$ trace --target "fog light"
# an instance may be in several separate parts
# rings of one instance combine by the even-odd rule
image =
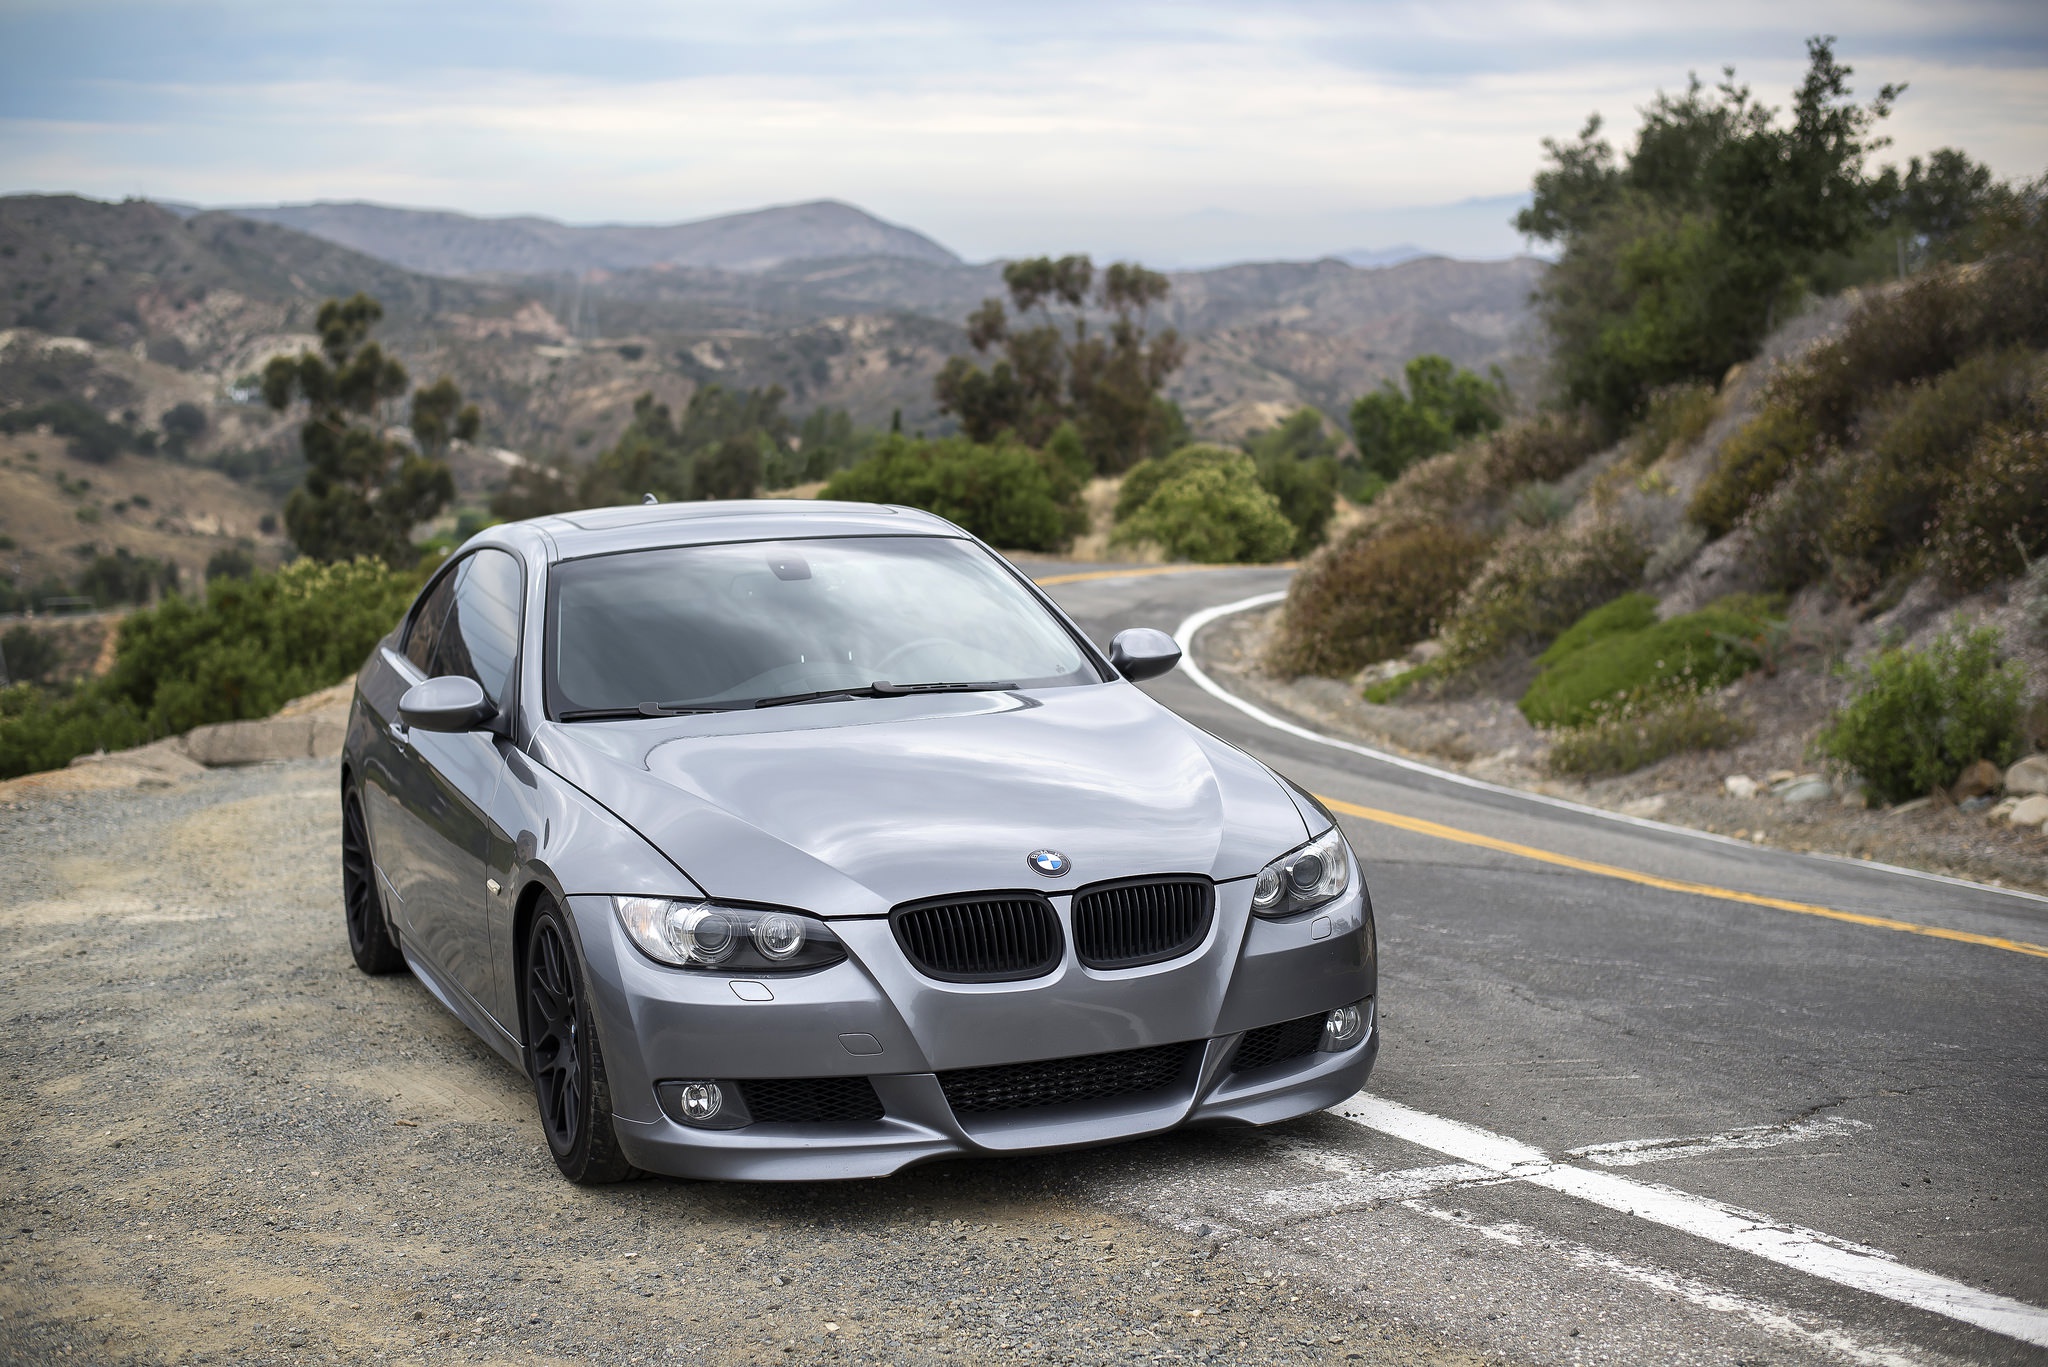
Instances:
[[[1349,1048],[1361,1041],[1371,1028],[1373,1007],[1371,998],[1358,1004],[1337,1008],[1329,1013],[1319,1048],[1326,1052],[1335,1052]]]
[[[691,1121],[702,1122],[715,1119],[723,1109],[724,1101],[721,1087],[715,1082],[688,1083],[679,1089],[678,1103],[684,1116]]]

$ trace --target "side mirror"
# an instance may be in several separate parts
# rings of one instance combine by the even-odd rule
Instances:
[[[1110,651],[1111,662],[1123,677],[1134,683],[1164,675],[1175,667],[1183,656],[1173,637],[1159,630],[1141,627],[1124,629],[1113,638]]]
[[[443,676],[428,680],[412,687],[401,697],[398,708],[400,720],[407,726],[427,731],[457,733],[478,730],[497,712],[477,681],[465,676]]]

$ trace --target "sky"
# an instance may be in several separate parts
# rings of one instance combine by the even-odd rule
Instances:
[[[227,205],[349,198],[490,215],[536,213],[572,222],[671,222],[818,198],[838,198],[927,233],[970,260],[1074,250],[1168,267],[1307,257],[1408,243],[1473,259],[1510,256],[1528,246],[1508,226],[1551,137],[1570,138],[1593,110],[1624,140],[1646,100],[1731,64],[1767,103],[1782,104],[1804,69],[1806,37],[1832,33],[1863,97],[1885,82],[1906,82],[1881,160],[1957,145],[2007,178],[2048,172],[2048,3],[1759,0],[1653,4],[1502,0],[1130,4],[1044,0],[693,3],[509,0],[310,5],[283,0],[0,0],[0,193],[58,191]]]

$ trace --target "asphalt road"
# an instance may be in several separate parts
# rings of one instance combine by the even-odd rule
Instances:
[[[1243,714],[1179,671],[1147,687],[1157,699],[1332,801],[1365,867],[1380,922],[1384,1046],[1355,1118],[1328,1115],[1274,1131],[1186,1142],[1122,1179],[1121,1198],[1173,1223],[1223,1230],[1235,1254],[1299,1268],[1342,1297],[1451,1334],[1477,1350],[1552,1361],[2036,1361],[2048,1356],[2048,1159],[2048,956],[1914,932],[1914,926],[2036,946],[2048,942],[2048,901],[1626,823],[1432,776],[1289,734]],[[1284,588],[1285,571],[1243,569],[1068,580],[1048,589],[1100,641],[1133,624],[1174,631],[1197,610]]]

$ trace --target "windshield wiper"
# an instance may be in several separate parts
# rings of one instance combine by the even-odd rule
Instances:
[[[700,714],[731,709],[724,707],[646,702],[630,707],[591,708],[570,710],[557,714],[556,721],[566,722],[653,717],[668,717]]]
[[[923,694],[1014,690],[1020,686],[1014,683],[991,681],[967,682],[942,682],[899,684],[886,681],[876,681],[871,684],[769,697],[756,700],[751,706],[758,708],[797,704],[828,699],[897,697]]]

